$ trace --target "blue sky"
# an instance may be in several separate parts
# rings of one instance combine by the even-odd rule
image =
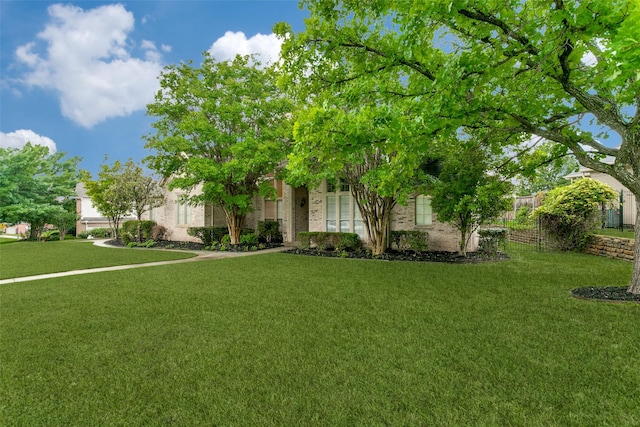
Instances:
[[[84,159],[79,166],[95,174],[107,155],[109,164],[116,160],[126,161],[129,157],[138,162],[148,154],[141,137],[151,132],[151,119],[145,116],[146,104],[152,101],[158,86],[157,77],[164,66],[192,59],[199,62],[202,52],[210,50],[217,59],[227,59],[238,53],[259,53],[263,59],[277,57],[280,45],[272,34],[273,24],[285,20],[297,31],[303,31],[306,12],[299,9],[296,1],[127,1],[122,3],[97,1],[64,2],[0,0],[0,67],[0,147],[21,147],[28,140]]]

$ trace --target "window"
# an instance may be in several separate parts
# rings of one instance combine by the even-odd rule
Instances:
[[[423,195],[418,195],[415,200],[415,225],[421,226],[432,225],[432,214],[431,201],[430,197]]]
[[[177,202],[177,225],[183,225],[190,224],[191,220],[191,206],[186,203]]]
[[[351,186],[336,180],[327,180],[326,185],[327,192],[326,201],[325,223],[327,232],[349,232],[358,234],[361,239],[365,237],[364,223],[359,210],[349,191]]]
[[[279,222],[280,226],[283,226],[284,213],[283,196],[283,181],[281,180],[271,179],[272,183],[277,192],[276,200],[265,200],[265,209],[264,216],[265,220],[274,220]]]
[[[336,195],[327,195],[326,212],[326,232],[336,232]]]

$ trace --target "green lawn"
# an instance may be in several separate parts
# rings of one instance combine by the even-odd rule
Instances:
[[[623,232],[618,229],[599,229],[592,232],[595,234],[616,237],[621,237],[630,239],[634,239],[635,234],[633,229],[625,229]]]
[[[89,240],[69,240],[65,241],[35,242],[15,241],[13,243],[0,245],[0,279],[3,279],[74,270],[119,265],[134,264],[194,257],[194,253],[170,251],[111,248],[97,247]]]
[[[631,263],[579,254],[514,252],[510,261],[476,265],[456,265],[315,258],[278,253],[13,284],[0,287],[2,417],[5,425],[144,425],[209,426],[213,425],[440,426],[466,425],[481,426],[640,426],[638,357],[640,346],[640,305],[589,302],[570,298],[570,289],[577,286],[624,285],[631,277]]]

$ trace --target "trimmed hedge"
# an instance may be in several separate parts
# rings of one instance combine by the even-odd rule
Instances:
[[[391,245],[395,245],[395,249],[402,251],[409,250],[416,252],[428,251],[428,232],[413,230],[399,230],[390,232]]]
[[[308,249],[313,246],[320,250],[328,250],[333,249],[337,251],[356,251],[362,249],[362,242],[356,233],[321,232],[300,232],[298,235],[298,246],[303,249]]]

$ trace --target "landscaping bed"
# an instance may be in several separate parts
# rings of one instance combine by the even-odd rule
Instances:
[[[209,250],[220,251],[220,249],[208,249],[203,243],[184,241],[174,241],[160,240],[149,246],[138,246],[138,248],[169,249],[194,251],[195,250],[200,251]],[[278,247],[283,245],[280,243],[265,244],[267,243],[253,246],[249,246],[241,244],[235,245],[227,245],[225,251],[230,252],[237,252],[256,251]],[[105,243],[112,246],[127,247],[121,240],[110,240]]]
[[[634,294],[627,292],[628,287],[624,286],[622,287],[585,287],[572,290],[572,295],[577,298],[604,301],[619,301],[636,302],[640,303],[640,294]]]
[[[436,251],[425,251],[419,252],[390,250],[380,255],[374,255],[370,252],[366,251],[342,251],[313,249],[306,249],[296,248],[283,252],[291,254],[326,257],[333,257],[398,261],[438,262],[453,263],[472,263],[496,261],[509,259],[507,254],[500,252],[492,255],[482,252],[469,252],[465,257],[456,252]]]

